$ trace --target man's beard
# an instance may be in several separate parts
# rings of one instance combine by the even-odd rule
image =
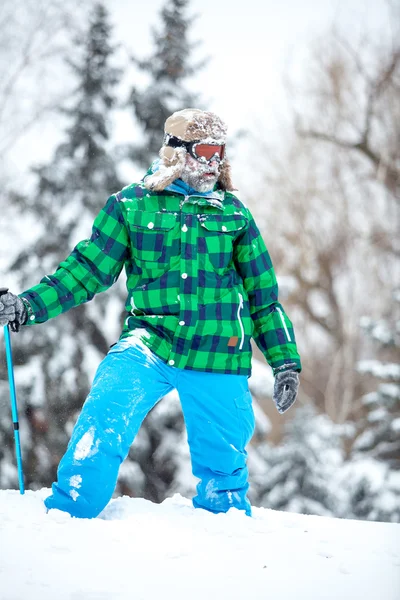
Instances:
[[[192,188],[197,191],[202,193],[210,191],[213,189],[219,177],[219,166],[215,167],[212,167],[206,164],[197,163],[194,168],[187,164],[186,163],[180,178],[187,183]]]

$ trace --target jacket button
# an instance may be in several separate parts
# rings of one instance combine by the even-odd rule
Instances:
[[[180,326],[184,326],[185,324],[185,320],[184,322],[183,320],[179,322],[179,324]]]
[[[168,364],[172,366],[173,365],[175,364],[175,361],[172,359],[170,359]]]
[[[154,227],[154,223],[152,222],[151,221],[148,225],[149,230],[150,229],[153,229]]]
[[[188,276],[188,274],[186,273],[182,273],[181,277],[184,279],[186,279]]]
[[[187,232],[188,230],[188,228],[186,224],[184,225],[183,225],[181,229],[183,232]]]

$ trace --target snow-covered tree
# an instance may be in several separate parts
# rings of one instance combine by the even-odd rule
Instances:
[[[109,195],[122,187],[110,148],[111,112],[115,102],[114,90],[118,79],[118,72],[112,65],[114,50],[110,41],[111,31],[107,13],[102,3],[97,3],[91,13],[86,35],[76,41],[76,55],[67,59],[76,81],[76,91],[66,112],[68,124],[63,142],[58,146],[51,162],[36,169],[38,183],[35,192],[26,196],[20,189],[15,199],[20,203],[21,214],[29,214],[35,221],[38,231],[34,241],[16,259],[10,270],[12,275],[18,275],[20,290],[35,284],[46,274],[54,272],[60,262],[65,259],[77,242],[90,236],[92,221]],[[28,328],[14,338],[17,383],[24,430],[22,439],[27,486],[49,485],[54,479],[55,469],[66,447],[72,424],[85,399],[95,367],[115,338],[122,306],[115,288],[111,296],[105,295],[94,303],[80,306],[43,325]],[[0,462],[1,472],[6,468],[6,450],[0,450],[4,454]],[[7,394],[1,395],[1,403],[8,404]],[[0,479],[1,485],[9,485],[9,478]],[[4,448],[2,435],[0,431],[0,448]],[[7,413],[1,406],[1,414]]]
[[[265,459],[265,471],[255,475],[254,482],[258,489],[258,505],[278,510],[307,514],[332,516],[339,512],[339,504],[345,502],[345,498],[338,495],[332,485],[332,481],[343,461],[344,455],[341,431],[326,415],[317,415],[310,404],[296,409],[293,419],[287,422],[282,442],[277,447],[264,444],[259,447],[259,454]]]
[[[129,149],[129,156],[136,163],[147,168],[156,157],[162,144],[163,129],[166,118],[175,111],[191,106],[201,107],[198,96],[185,87],[186,80],[197,72],[204,63],[198,64],[192,64],[192,57],[194,44],[189,42],[188,33],[194,18],[186,16],[189,0],[167,0],[161,12],[161,26],[153,29],[154,50],[148,58],[136,62],[137,66],[148,76],[148,82],[142,91],[135,85],[131,91],[130,100],[135,116],[144,133],[142,142],[132,145]]]
[[[364,416],[358,424],[359,433],[354,442],[345,478],[350,496],[350,506],[351,516],[362,519],[400,522],[400,360],[399,352],[400,346],[400,323],[399,312],[397,312],[397,320],[382,319],[378,321],[364,317],[362,321],[362,325],[367,334],[381,349],[384,354],[384,359],[364,360],[359,363],[359,371],[366,376],[371,376],[379,381],[376,390],[364,395],[361,400]],[[394,294],[394,305],[400,302],[400,291]]]

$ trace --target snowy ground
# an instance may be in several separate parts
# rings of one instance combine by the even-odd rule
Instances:
[[[246,600],[398,600],[400,596],[400,525],[342,520],[298,515],[255,508],[253,519],[234,509],[224,516],[193,509],[189,500],[176,496],[159,505],[141,499],[121,498],[112,501],[99,518],[92,520],[78,520],[58,511],[52,511],[46,516],[42,501],[49,491],[27,492],[24,497],[10,490],[0,492],[0,600],[181,600]]]

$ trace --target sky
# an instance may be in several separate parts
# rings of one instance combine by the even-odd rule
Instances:
[[[112,500],[97,519],[76,519],[56,509],[45,514],[43,500],[50,492],[44,489],[36,492],[28,491],[23,497],[16,491],[0,491],[0,595],[2,600],[144,600],[202,600],[206,599],[253,600],[397,600],[400,596],[400,525],[300,515],[260,508],[254,508],[252,519],[236,509],[216,515],[200,509],[194,509],[190,501],[177,494],[158,505],[145,500],[125,497]]]

